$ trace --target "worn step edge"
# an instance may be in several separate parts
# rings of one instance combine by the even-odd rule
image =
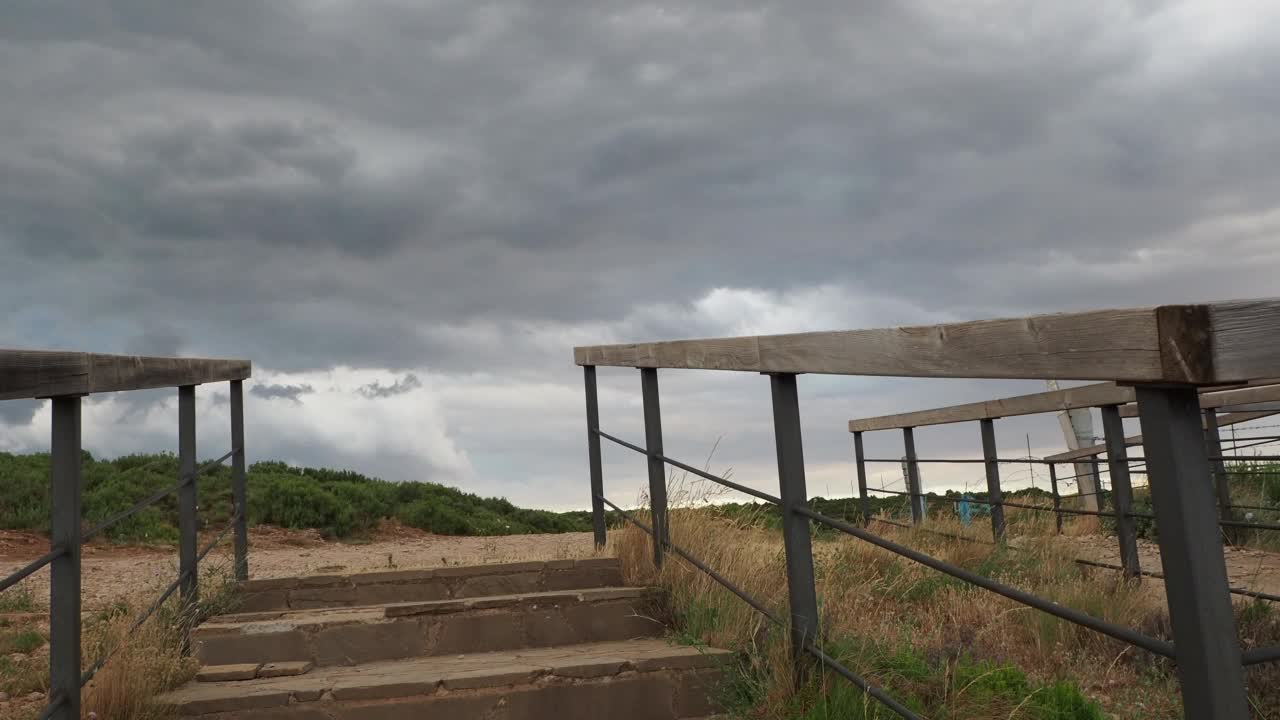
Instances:
[[[606,600],[640,598],[660,592],[657,588],[633,587],[605,587],[531,592],[438,600],[390,602],[353,606],[225,614],[212,617],[196,629],[196,635],[238,632],[237,628],[253,624],[296,622],[300,625],[321,623],[330,626],[363,622],[370,619],[403,617],[419,614],[435,614],[497,608],[526,604],[598,602]]]
[[[244,612],[249,613],[370,605],[396,601],[426,601],[518,593],[618,586],[623,585],[618,558],[585,558],[581,559],[445,567],[429,569],[249,580],[239,585],[240,598]]]
[[[312,661],[289,661],[283,662],[228,664],[204,666],[200,668],[195,678],[197,682],[216,682],[239,681],[304,675],[315,667]]]
[[[388,617],[385,606],[345,612],[327,611],[280,620],[224,625],[206,624],[193,631],[194,654],[205,665],[222,665],[262,662],[310,661],[321,667],[350,665],[396,659],[546,647],[658,637],[664,633],[664,626],[655,617],[661,605],[659,593],[636,588],[626,592],[616,589],[605,592],[582,591],[571,596],[545,595],[523,600],[480,598],[467,609],[431,607],[422,602],[392,609],[401,615]]]
[[[438,657],[371,663],[355,667],[318,668],[307,675],[242,681],[193,683],[159,698],[159,703],[187,716],[275,708],[321,700],[344,702],[416,697],[554,681],[585,681],[635,673],[666,671],[689,671],[716,668],[733,657],[730,651],[667,645],[663,639],[582,645],[510,652],[468,654],[449,658]]]
[[[394,603],[363,606],[216,616],[197,627],[192,634],[194,639],[231,635],[257,635],[302,630],[313,631],[425,615],[442,615],[484,610],[497,610],[517,607],[536,609],[548,606],[600,603],[621,600],[641,600],[661,597],[662,591],[656,588],[598,588],[570,591],[552,591],[449,600]]]

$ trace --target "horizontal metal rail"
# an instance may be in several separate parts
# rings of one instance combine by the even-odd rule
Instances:
[[[988,461],[983,458],[915,458],[916,463],[962,464],[980,464]],[[994,462],[1009,464],[1058,464],[1062,461],[1052,462],[1036,458],[993,458]],[[863,462],[900,463],[908,461],[904,458],[863,458]]]
[[[766,501],[776,505],[781,505],[781,500],[776,497],[715,475],[684,463],[659,454],[654,456],[663,462],[734,490]],[[596,428],[592,431],[603,438],[644,455],[649,456],[649,450],[625,441]]]
[[[134,633],[167,601],[179,587],[185,578],[186,574],[180,574],[142,614],[133,622],[127,635]],[[96,660],[90,668],[82,673],[79,686],[84,687],[109,660],[124,645],[123,641],[105,655]]]
[[[674,460],[663,455],[656,456],[665,463],[742,493],[758,498],[775,505],[782,505],[781,499],[771,495],[712,474],[681,462]]]
[[[906,523],[899,522],[873,516],[872,520],[894,526],[909,530],[926,533],[950,539],[965,541],[994,547],[997,543],[979,538],[974,538],[957,534],[937,530],[922,526],[913,526]]]
[[[189,479],[185,479],[174,485],[159,491],[148,497],[136,503],[128,509],[117,513],[96,524],[82,534],[83,541],[87,541],[101,532],[121,521],[130,517],[144,509],[177,492],[191,481]]]
[[[1078,510],[1067,508],[1055,508],[1051,506],[1041,506],[1024,504],[1007,501],[994,502],[988,499],[972,498],[964,498],[942,495],[933,495],[925,493],[919,497],[932,497],[942,501],[957,502],[965,501],[982,505],[997,505],[1049,512],[1059,512],[1068,514],[1104,517],[1114,517],[1114,513],[1099,511]],[[908,492],[873,488],[867,488],[868,492],[882,492],[895,495],[908,496],[913,494]],[[1154,515],[1147,513],[1136,513],[1132,512],[1125,514],[1129,517],[1148,519],[1155,519]],[[1090,493],[1082,495],[1060,496],[1064,499],[1079,497],[1098,493]]]
[[[1172,643],[1146,636],[1133,630],[1060,605],[977,574],[878,536],[865,530],[828,517],[802,506],[795,509],[796,512],[829,527],[839,530],[913,561],[1001,595],[1022,604],[1096,631],[1161,656],[1174,658],[1174,649]]]
[[[17,584],[32,574],[49,564],[55,559],[65,553],[67,549],[62,546],[56,546],[44,555],[37,559],[0,581],[0,593]]]
[[[1227,590],[1232,594],[1275,602],[1280,602],[1280,595],[1231,586]],[[1074,560],[1077,564],[1113,570],[1125,570],[1123,566],[1102,562],[1078,558]],[[1153,571],[1139,570],[1140,575],[1162,580],[1166,577],[1161,573]]]
[[[921,716],[916,714],[889,696],[885,692],[854,673],[836,660],[811,643],[807,643],[804,648],[806,652],[812,655],[824,665],[830,668],[896,713],[907,720],[924,720]]]
[[[866,489],[870,492],[876,492],[885,493],[902,496],[911,496],[913,493],[902,491],[879,488],[869,488]]]
[[[1242,661],[1245,666],[1249,666],[1266,663],[1280,661],[1280,645],[1261,648],[1257,648],[1244,652],[1242,656]]]
[[[1280,512],[1280,506],[1263,506],[1245,505],[1231,504],[1231,505],[1222,506],[1228,509],[1253,510],[1272,512]]]
[[[648,449],[635,445],[603,431],[597,428],[592,430],[599,436],[621,446],[632,450],[643,455],[649,456]]]
[[[727,589],[775,624],[785,627],[785,622],[772,611],[720,574],[678,546],[668,541],[664,546],[707,575]],[[652,537],[656,537],[652,529],[618,506],[603,496],[598,496],[602,502],[612,508],[624,518]]]
[[[239,449],[237,448],[233,448],[221,457],[207,461],[196,469],[196,476],[206,473],[211,468],[222,464],[234,456]]]
[[[168,496],[177,492],[183,487],[190,482],[192,478],[183,478],[179,483],[157,492],[127,509],[115,514],[84,531],[82,537],[85,542],[104,530],[152,505]],[[208,461],[199,467],[196,471],[196,476],[203,474],[210,468],[218,465],[233,457],[238,449],[234,449],[219,458]],[[132,473],[154,466],[169,458],[165,458],[136,468],[132,468],[125,472]]]
[[[217,546],[236,525],[237,521],[241,518],[238,512],[233,514],[224,527],[196,556],[197,562],[203,561],[212,549]]]
[[[1237,527],[1264,530],[1271,530],[1273,531],[1280,530],[1280,524],[1272,523],[1264,523],[1244,521],[1226,520],[1221,520],[1218,525],[1229,527]]]
[[[1098,516],[1103,517],[1114,517],[1116,513],[1059,508],[1055,509],[1051,506],[1041,506],[1017,503],[1008,501],[994,502],[987,500],[979,500],[973,499],[969,502],[986,505],[997,505],[1049,512],[1060,512],[1069,514]],[[1155,520],[1155,515],[1148,513],[1130,512],[1124,514],[1128,517]]]

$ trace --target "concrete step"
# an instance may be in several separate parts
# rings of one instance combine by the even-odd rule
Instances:
[[[319,668],[407,658],[569,645],[662,636],[664,629],[658,619],[662,603],[653,591],[637,588],[588,588],[441,600],[393,603],[349,608],[248,613],[213,618],[192,631],[194,654],[204,666],[238,666],[259,663],[311,662]]]
[[[597,588],[623,585],[617,558],[590,558],[468,566],[457,566],[432,569],[253,580],[242,583],[242,612],[256,612],[364,606],[400,602],[440,600],[546,591]]]
[[[625,720],[690,720],[715,715],[714,687],[721,676],[721,665],[732,657],[728,652],[671,645],[659,638],[370,663],[352,667],[316,668],[303,675],[228,682],[192,682],[160,699],[183,717],[204,720],[406,720],[420,718],[446,718],[498,720],[597,720],[604,717]]]

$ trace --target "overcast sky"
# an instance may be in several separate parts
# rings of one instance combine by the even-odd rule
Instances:
[[[566,508],[588,503],[581,373],[571,362],[574,344],[926,323],[1064,310],[1275,295],[1280,262],[1279,4],[1142,0],[1131,2],[642,2],[386,0],[138,2],[8,1],[0,35],[0,346],[251,358],[255,369],[248,410],[250,458],[332,465],[399,480],[435,480],[532,506]],[[661,374],[668,454],[699,463],[720,438],[712,466],[760,488],[776,486],[767,380],[759,375],[668,371]],[[846,419],[1042,389],[1037,383],[802,377],[800,387],[811,491],[846,494],[853,479]],[[90,399],[85,444],[99,455],[175,448],[175,391]],[[634,440],[642,438],[637,371],[601,369],[602,425]],[[46,449],[49,411],[34,403],[0,402],[0,450]],[[1063,449],[1053,418],[999,423],[1002,455]],[[199,389],[202,456],[219,456],[227,445],[225,387]],[[920,430],[921,456],[977,455],[977,427]],[[608,494],[630,500],[643,482],[643,460],[612,448],[606,451]],[[980,467],[925,468],[925,485],[979,483]],[[886,432],[867,437],[871,455],[898,457],[901,437]]]

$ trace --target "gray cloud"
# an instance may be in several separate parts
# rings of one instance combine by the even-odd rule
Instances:
[[[271,384],[252,384],[249,390],[251,395],[267,400],[276,399],[284,399],[297,404],[301,404],[300,396],[313,393],[314,389],[310,384],[293,385]]]
[[[29,399],[31,400],[14,400],[0,401],[0,424],[13,425],[26,425],[30,423],[44,404],[43,400]]]
[[[724,334],[745,321],[702,308],[716,287],[759,291],[779,302],[816,287],[836,287],[849,304],[821,315],[825,325],[892,324],[1274,293],[1280,208],[1278,97],[1272,88],[1280,57],[1266,18],[1197,12],[1191,0],[1035,6],[1016,0],[960,10],[922,0],[893,3],[686,3],[450,2],[96,3],[20,0],[0,28],[0,277],[0,345],[248,357],[260,368],[295,371],[348,367],[469,377],[477,374],[578,388],[568,346],[581,342]],[[886,390],[884,411],[932,405],[931,397]],[[778,329],[808,321],[792,314]]]
[[[408,374],[387,387],[376,381],[362,386],[357,389],[358,393],[366,398],[373,399],[385,398],[403,394],[422,387],[422,383],[416,375]]]

